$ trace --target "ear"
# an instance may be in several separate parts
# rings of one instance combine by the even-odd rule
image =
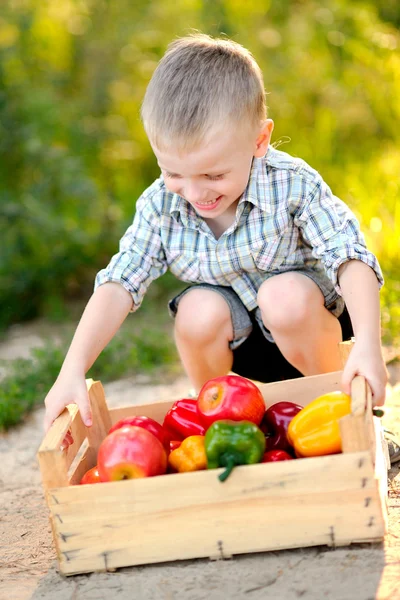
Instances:
[[[259,158],[265,155],[269,145],[272,133],[274,127],[274,123],[271,118],[263,122],[262,126],[256,141],[256,147],[254,153],[254,157]]]

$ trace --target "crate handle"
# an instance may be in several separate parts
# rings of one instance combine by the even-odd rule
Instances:
[[[370,413],[372,414],[373,409],[372,406],[372,391],[366,379],[362,376],[358,375],[351,381],[351,414],[354,416],[361,416]]]
[[[111,421],[105,398],[103,386],[99,381],[94,382],[91,378],[86,381],[93,419],[92,427],[85,427],[76,404],[69,404],[51,425],[42,442],[37,453],[45,489],[64,486],[68,485],[68,470],[83,440],[87,438],[91,453],[96,456],[101,443],[111,427]],[[61,445],[69,428],[74,429],[77,438],[75,444],[66,449],[62,449]]]
[[[374,424],[374,420],[372,408],[372,394],[370,386],[363,376],[356,376],[351,383],[351,414],[344,416],[339,420],[339,424],[342,441],[342,449],[343,453],[369,450],[374,461],[376,448],[375,443]]]

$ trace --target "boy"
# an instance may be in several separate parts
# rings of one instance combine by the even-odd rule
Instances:
[[[354,214],[333,194],[317,172],[303,162],[269,146],[274,122],[267,118],[262,73],[250,53],[237,43],[197,34],[172,42],[152,77],[143,102],[142,115],[145,129],[163,174],[138,199],[135,219],[120,242],[120,251],[97,276],[95,290],[85,310],[58,378],[46,399],[46,430],[67,404],[76,402],[86,425],[92,424],[84,375],[128,315],[139,307],[150,283],[169,269],[181,280],[192,284],[169,304],[175,319],[175,340],[185,370],[197,392],[205,381],[231,371],[263,381],[322,373],[341,369],[337,343],[354,333],[356,341],[343,374],[343,389],[348,392],[354,375],[363,373],[371,386],[375,404],[383,404],[387,374],[381,352],[379,296],[382,275],[376,258],[368,251]]]

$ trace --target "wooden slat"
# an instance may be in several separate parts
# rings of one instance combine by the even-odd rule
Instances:
[[[47,432],[39,448],[38,452],[48,452],[54,450],[59,450],[62,443],[75,415],[79,408],[74,404],[72,404],[67,406],[59,416],[55,420]]]
[[[248,552],[324,544],[335,545],[363,539],[382,539],[384,526],[379,506],[379,497],[371,460],[367,452],[299,460],[290,462],[238,467],[223,485],[216,479],[219,470],[166,476],[90,486],[75,486],[51,491],[48,496],[63,573],[68,574],[115,567],[205,556],[226,555]]]
[[[96,456],[94,450],[89,445],[85,450],[80,459],[78,464],[70,476],[68,480],[68,485],[70,486],[79,484],[84,474],[90,469],[96,465]]]
[[[383,526],[376,516],[377,496],[372,496],[366,509],[365,499],[361,492],[349,492],[345,497],[342,493],[330,494],[312,494],[310,490],[307,495],[292,498],[298,508],[296,518],[293,517],[293,505],[286,502],[273,502],[268,498],[256,500],[246,498],[233,510],[226,504],[218,515],[212,505],[204,506],[199,513],[195,508],[172,514],[162,512],[158,515],[132,516],[127,522],[117,522],[112,518],[97,525],[96,531],[82,523],[80,533],[68,528],[60,535],[59,550],[61,559],[60,569],[65,575],[125,566],[204,557],[224,557],[238,554],[319,545],[340,545],[349,544],[356,540],[382,540]]]
[[[68,469],[70,467],[82,445],[87,436],[87,429],[83,422],[79,411],[77,405],[68,405],[71,407],[72,415],[71,423],[69,429],[72,435],[74,441],[65,451],[67,459],[66,461]]]
[[[339,349],[341,357],[343,369],[350,355],[352,349],[354,345],[354,338],[351,338],[353,339],[347,341],[341,342],[339,344]]]
[[[370,452],[373,460],[375,456],[375,435],[373,421],[371,390],[365,378],[361,376],[358,376],[353,379],[351,386],[351,407],[352,413],[342,418],[339,423],[342,441],[342,452],[347,453],[356,452],[365,450]]]
[[[378,483],[378,489],[380,497],[380,502],[386,534],[388,530],[388,476],[387,472],[391,467],[387,443],[384,437],[382,424],[380,419],[376,417],[373,418],[374,424],[376,445],[375,464],[375,476]]]
[[[364,377],[360,376],[356,376],[351,383],[351,411],[354,416],[365,415],[367,408],[367,394],[369,387]]]
[[[166,401],[152,404],[136,405],[109,409],[110,418],[113,425],[120,420],[130,416],[147,416],[162,424],[165,415],[174,402],[174,400]]]
[[[88,381],[88,391],[92,414],[92,426],[87,429],[87,435],[89,442],[89,444],[93,449],[97,457],[98,450],[101,443],[108,433],[111,426],[111,421],[109,411],[106,403],[104,391],[102,384],[98,381],[94,382],[91,380]]]
[[[283,381],[260,385],[260,389],[262,393],[267,407],[281,401],[291,401],[304,406],[308,404],[317,397],[328,392],[341,389],[341,379],[342,371],[339,371],[331,373]]]
[[[332,391],[341,389],[341,379],[342,371],[326,374],[266,384],[258,384],[262,393],[267,407],[278,402],[289,400],[304,406],[320,395]],[[110,409],[109,411],[112,424],[114,424],[119,420],[134,415],[146,415],[162,423],[166,413],[173,403],[177,398],[162,402],[150,404],[128,406]]]
[[[53,490],[48,502],[51,509],[58,510],[62,506],[63,514],[79,520],[81,514],[88,513],[95,519],[97,514],[107,514],[109,502],[114,502],[118,507],[118,512],[134,509],[143,512],[152,512],[159,500],[164,511],[195,504],[199,506],[211,501],[215,504],[226,501],[227,497],[233,502],[240,502],[244,495],[251,494],[254,498],[262,496],[267,492],[269,496],[280,496],[309,492],[311,479],[315,491],[328,491],[365,488],[373,486],[374,476],[371,459],[367,452],[353,454],[318,457],[278,463],[259,464],[236,468],[228,480],[222,484],[218,481],[217,476],[222,470],[203,471],[110,483],[92,486]],[[97,511],[91,510],[94,505]]]
[[[45,490],[61,486],[68,486],[68,470],[66,454],[60,450],[56,451],[48,451],[42,450],[37,455],[40,468],[43,486]]]
[[[64,486],[68,485],[68,469],[77,451],[78,442],[74,442],[73,447],[67,450],[61,450],[61,445],[67,432],[76,416],[78,409],[76,405],[68,405],[51,426],[46,434],[44,439],[39,448],[37,455],[40,468],[43,485],[45,490],[53,487]]]
[[[371,451],[372,455],[371,442],[368,435],[365,423],[365,416],[360,416],[348,415],[341,418],[339,424],[342,441],[342,453],[349,453],[363,451]]]

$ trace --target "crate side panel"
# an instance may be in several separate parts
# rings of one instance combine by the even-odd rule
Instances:
[[[69,485],[75,485],[79,484],[83,476],[89,469],[93,468],[96,464],[96,456],[94,450],[88,445],[80,456],[77,456],[77,461],[76,465],[72,464],[71,468],[71,472],[69,475]]]
[[[374,475],[372,462],[368,452],[330,456],[292,461],[251,465],[236,468],[226,482],[220,483],[217,476],[223,469],[194,472],[190,473],[165,475],[150,478],[84,486],[63,487],[51,490],[47,497],[50,509],[64,519],[79,519],[82,514],[88,513],[88,518],[109,514],[110,508],[114,502],[120,512],[135,510],[139,513],[154,512],[160,507],[164,510],[175,510],[186,506],[207,504],[211,502],[217,504],[232,501],[241,502],[244,497],[258,498],[267,495],[281,497],[283,493],[288,497],[302,493],[308,493],[311,487],[316,493],[321,492],[356,490],[374,486]]]
[[[165,415],[174,402],[174,399],[169,401],[165,401],[152,404],[134,405],[113,408],[109,410],[112,426],[120,420],[132,416],[147,416],[157,421],[162,424]]]
[[[267,406],[282,401],[292,400],[301,405],[306,405],[319,395],[342,388],[341,387],[341,377],[342,371],[320,375],[264,384],[260,384],[260,388]],[[172,405],[177,398],[168,401],[158,402],[151,404],[135,405],[113,408],[109,410],[112,424],[115,424],[119,420],[134,415],[143,415],[148,416],[161,423],[167,411]]]
[[[308,404],[317,397],[326,393],[341,389],[341,382],[342,370],[336,372],[276,382],[260,385],[260,389],[262,393],[267,407],[281,401],[291,401],[304,406]]]
[[[343,455],[298,461],[299,475],[293,463],[288,470],[288,463],[247,466],[236,469],[229,480],[222,485],[216,478],[216,471],[159,477],[146,480],[55,489],[48,494],[61,570],[68,574],[122,566],[218,555],[219,551],[229,554],[324,544],[340,544],[363,540],[381,539],[384,531],[379,496],[371,462],[366,452],[359,455]]]
[[[379,500],[376,488],[367,491],[369,500],[366,504],[364,491],[356,490],[346,493],[308,493],[289,498],[283,497],[246,498],[240,502],[228,502],[216,508],[213,504],[187,507],[172,511],[161,511],[151,514],[133,514],[127,519],[116,516],[104,517],[95,524],[82,518],[78,528],[63,525],[54,520],[61,571],[68,574],[118,567],[200,557],[211,557],[323,544],[338,545],[369,539],[381,540],[385,530],[379,518]]]

